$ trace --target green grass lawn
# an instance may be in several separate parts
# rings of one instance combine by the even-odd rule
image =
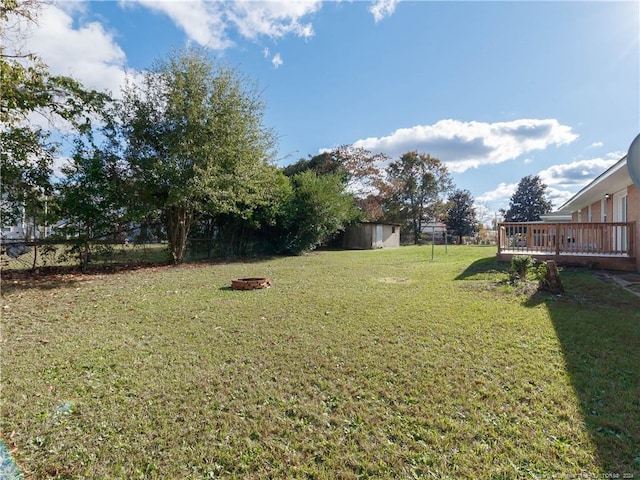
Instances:
[[[53,276],[31,280],[2,280],[1,433],[26,478],[327,478],[575,478],[640,478],[640,299],[586,270],[562,271],[566,296],[528,295],[504,283],[507,266],[494,263],[495,247],[438,247],[431,262],[431,246],[371,251],[325,251],[303,256],[242,263],[184,265],[106,274]],[[235,292],[229,288],[232,277],[270,276],[273,289]]]

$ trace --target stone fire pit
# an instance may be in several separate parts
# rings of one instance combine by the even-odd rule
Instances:
[[[271,279],[264,277],[253,277],[249,278],[240,278],[232,280],[232,288],[235,290],[250,290],[267,288],[271,288]]]

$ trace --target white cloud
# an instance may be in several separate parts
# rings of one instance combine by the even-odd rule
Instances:
[[[277,69],[279,67],[283,64],[283,61],[280,54],[278,53],[274,55],[271,61],[272,61],[273,66]]]
[[[546,192],[547,199],[557,208],[565,203],[578,191],[585,186],[623,156],[625,152],[611,152],[603,158],[596,158],[551,166],[537,174],[547,187]],[[476,198],[476,202],[490,202],[496,205],[503,205],[506,209],[511,196],[517,188],[517,183],[508,184],[500,183],[496,189],[484,193]]]
[[[547,191],[549,200],[553,203],[556,208],[567,202],[573,195],[625,155],[625,152],[612,152],[602,157],[562,164],[552,166],[538,173],[541,179],[548,187]]]
[[[303,38],[308,38],[314,35],[312,24],[302,22],[303,18],[319,10],[323,2],[307,0],[290,2],[282,1],[270,1],[266,2],[254,1],[220,2],[225,8],[226,17],[232,22],[243,37],[250,39],[255,39],[260,36],[266,36],[272,38],[280,38],[290,34]]]
[[[27,25],[23,30],[25,35],[24,46],[25,51],[35,53],[48,65],[50,72],[56,75],[69,75],[79,80],[87,87],[118,94],[126,76],[125,68],[126,56],[111,34],[99,22],[90,22],[74,26],[72,15],[83,7],[82,2],[72,2],[67,4],[55,5],[44,5],[38,17],[37,24]]]
[[[597,158],[552,166],[542,171],[538,174],[544,183],[550,186],[576,191],[583,187],[621,158],[625,154],[618,152],[610,153],[606,158]]]
[[[475,198],[475,204],[482,204],[486,203],[491,204],[493,208],[508,208],[511,197],[517,189],[518,183],[512,183],[508,184],[503,182],[494,190],[486,192]],[[563,204],[575,193],[569,190],[565,190],[548,185],[547,184],[546,197],[556,208]]]
[[[603,142],[599,141],[597,142],[595,142],[590,145],[589,148],[598,148],[603,147]]]
[[[503,182],[498,185],[498,187],[491,191],[486,192],[479,196],[475,198],[475,202],[478,203],[490,202],[495,203],[507,203],[507,202],[516,190],[517,186],[517,183],[513,183],[509,184]]]
[[[213,50],[225,50],[235,44],[230,37],[234,31],[244,38],[255,41],[262,36],[275,39],[290,35],[308,39],[314,34],[312,24],[304,21],[303,19],[319,10],[322,4],[320,0],[310,0],[290,2],[282,1],[232,1],[186,0],[163,1],[155,0],[121,0],[121,4],[126,5],[138,4],[154,11],[163,13],[171,18],[173,22],[185,32],[189,39]]]
[[[397,4],[399,0],[376,0],[373,5],[369,9],[370,13],[373,15],[375,23],[377,23],[382,20],[386,17],[390,17],[394,12]]]
[[[227,23],[225,17],[225,3],[214,1],[207,2],[203,0],[185,1],[178,0],[172,1],[144,0],[121,0],[121,4],[125,6],[136,4],[142,5],[150,10],[165,14],[186,33],[189,39],[214,50],[223,50],[232,46],[233,42],[227,37]]]
[[[56,156],[53,161],[52,168],[52,178],[56,181],[60,181],[66,176],[62,172],[62,168],[67,166],[67,165],[71,164],[72,158],[67,156]]]
[[[280,67],[283,63],[282,57],[281,57],[280,53],[275,53],[271,58],[271,62],[276,69]],[[270,49],[266,47],[263,49],[263,53],[264,57],[268,59],[271,55]]]
[[[565,190],[559,189],[552,187],[548,187],[546,191],[546,197],[551,203],[554,209],[556,209],[567,202],[574,194],[575,192],[569,190]]]
[[[107,90],[118,96],[127,76],[135,79],[137,72],[126,69],[126,55],[115,39],[114,33],[109,31],[99,22],[83,22],[81,18],[88,5],[86,1],[80,0],[71,2],[60,1],[44,5],[39,15],[37,24],[20,24],[9,40],[24,51],[36,53],[46,63],[53,74],[72,76],[82,82],[85,86],[99,90]],[[167,15],[186,32],[190,40],[212,49],[222,50],[233,45],[229,30],[234,29],[241,35],[252,40],[260,36],[276,38],[291,34],[305,38],[313,35],[312,24],[303,22],[303,18],[317,11],[322,6],[320,1],[272,2],[241,2],[197,0],[175,0],[171,1],[149,0],[119,0],[122,6],[141,5],[151,10]],[[277,69],[284,61],[279,53],[273,56],[266,47],[263,54]]]
[[[487,164],[497,164],[517,158],[524,154],[537,150],[543,150],[553,145],[557,146],[573,142],[578,137],[569,126],[561,125],[556,119],[524,119],[507,122],[486,123],[473,121],[465,122],[450,119],[439,121],[432,125],[421,125],[396,130],[391,135],[379,138],[373,137],[356,141],[353,146],[361,147],[376,153],[384,153],[392,157],[396,157],[407,151],[416,150],[431,154],[446,163],[451,172],[461,172]]]

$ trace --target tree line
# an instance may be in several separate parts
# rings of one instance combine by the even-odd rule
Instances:
[[[351,224],[366,221],[399,223],[412,242],[418,243],[427,221],[445,221],[455,235],[473,235],[479,228],[470,192],[455,189],[445,163],[425,153],[410,150],[395,160],[347,144],[283,167],[274,165],[277,134],[264,123],[265,105],[255,84],[234,68],[211,60],[202,49],[175,50],[167,58],[158,60],[136,80],[127,82],[118,98],[86,88],[74,78],[52,75],[37,56],[9,51],[4,40],[0,55],[2,82],[0,117],[2,124],[2,216],[5,226],[27,215],[36,225],[57,225],[56,233],[72,240],[82,265],[89,263],[95,241],[135,236],[134,240],[166,239],[174,263],[182,263],[189,238],[209,238],[223,255],[282,253],[297,254],[317,247]],[[32,118],[37,113],[54,125],[63,125],[73,147],[62,153],[59,138]],[[0,12],[2,24],[17,16],[33,19],[33,10],[15,2],[7,2]],[[69,153],[59,178],[53,178],[53,166],[63,153]]]

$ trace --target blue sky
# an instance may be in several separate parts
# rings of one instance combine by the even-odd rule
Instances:
[[[27,33],[25,48],[38,53],[55,73],[74,75],[89,86],[117,93],[126,75],[135,75],[172,50],[189,44],[205,46],[213,57],[239,69],[246,77],[257,82],[267,107],[265,121],[279,136],[277,163],[283,165],[335,146],[351,143],[394,158],[411,149],[434,155],[447,163],[457,187],[470,190],[482,214],[492,219],[496,210],[506,207],[518,181],[525,175],[539,174],[547,184],[550,198],[558,206],[624,154],[640,130],[640,2],[552,2],[348,1],[246,2],[187,0],[127,0],[103,2],[77,1],[57,2],[42,11],[37,26]]]

